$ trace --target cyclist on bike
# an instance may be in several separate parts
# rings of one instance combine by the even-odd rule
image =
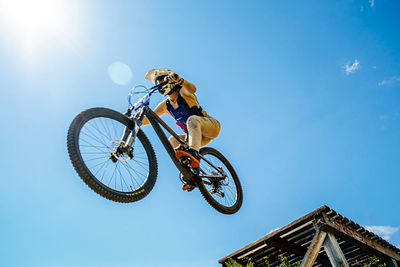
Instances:
[[[200,147],[205,145],[218,136],[221,127],[219,122],[204,111],[199,104],[195,95],[196,89],[195,85],[182,78],[174,72],[168,69],[152,69],[145,74],[145,78],[154,84],[166,82],[159,91],[164,96],[168,96],[168,98],[161,102],[153,111],[159,116],[166,113],[170,114],[176,121],[176,124],[182,128],[185,134],[178,136],[183,140],[188,139],[189,148],[185,148],[172,136],[168,139],[176,151],[176,156],[178,159],[184,156],[189,157],[191,161],[190,165],[194,168],[199,167],[199,157],[198,155]],[[150,123],[147,118],[143,119],[143,126]]]

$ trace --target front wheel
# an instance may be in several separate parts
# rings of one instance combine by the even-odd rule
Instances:
[[[208,147],[202,147],[199,152],[203,157],[200,161],[200,165],[198,175],[195,180],[196,183],[202,195],[209,204],[218,211],[225,214],[234,214],[239,210],[242,204],[243,198],[242,188],[238,176],[230,163],[222,154],[215,149]]]
[[[131,202],[139,200],[146,196],[152,189],[155,183],[157,176],[157,163],[155,154],[152,146],[145,134],[140,129],[131,147],[126,144],[127,135],[132,133],[133,125],[133,121],[122,114],[113,110],[104,108],[93,108],[84,111],[77,115],[69,127],[67,142],[68,150],[70,158],[75,169],[84,182],[94,191],[107,199],[118,202]]]

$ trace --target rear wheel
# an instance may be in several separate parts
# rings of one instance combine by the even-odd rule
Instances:
[[[141,199],[147,195],[152,189],[155,183],[157,176],[157,163],[155,154],[152,146],[145,134],[140,129],[132,146],[127,146],[121,138],[126,130],[129,132],[133,129],[133,122],[121,113],[105,108],[93,108],[82,112],[75,118],[71,124],[68,132],[67,143],[69,155],[75,169],[84,182],[94,191],[107,199],[118,202],[133,202]]]
[[[215,149],[208,147],[200,148],[200,154],[207,160],[201,159],[200,161],[199,174],[195,181],[202,195],[209,204],[218,211],[225,214],[234,214],[239,210],[242,204],[243,198],[242,188],[237,175],[229,161],[219,152]]]

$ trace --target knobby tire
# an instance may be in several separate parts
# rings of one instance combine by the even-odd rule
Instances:
[[[142,130],[139,130],[136,138],[141,142],[146,153],[149,165],[149,171],[147,177],[142,185],[138,188],[130,192],[116,190],[107,186],[95,177],[86,165],[81,154],[79,146],[79,135],[81,130],[85,123],[95,118],[108,118],[119,122],[127,127],[131,130],[133,129],[134,123],[126,116],[116,111],[105,108],[92,108],[82,112],[75,117],[70,126],[68,131],[67,142],[68,152],[73,166],[83,181],[94,191],[105,198],[117,202],[126,203],[138,201],[150,193],[156,182],[158,169],[156,156],[153,148],[149,140]]]
[[[224,214],[233,214],[237,212],[240,208],[242,204],[243,198],[243,194],[241,185],[238,177],[235,171],[232,166],[229,162],[220,152],[213,148],[209,147],[202,147],[199,152],[203,155],[211,155],[215,157],[223,163],[229,172],[235,184],[236,191],[237,197],[235,201],[232,206],[227,206],[223,205],[214,199],[210,192],[208,191],[200,177],[196,177],[195,180],[196,184],[205,200],[215,209],[220,212]]]

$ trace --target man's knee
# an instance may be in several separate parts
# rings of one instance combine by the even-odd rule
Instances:
[[[188,128],[194,129],[200,127],[200,121],[201,117],[194,115],[193,115],[188,118],[187,123]]]

